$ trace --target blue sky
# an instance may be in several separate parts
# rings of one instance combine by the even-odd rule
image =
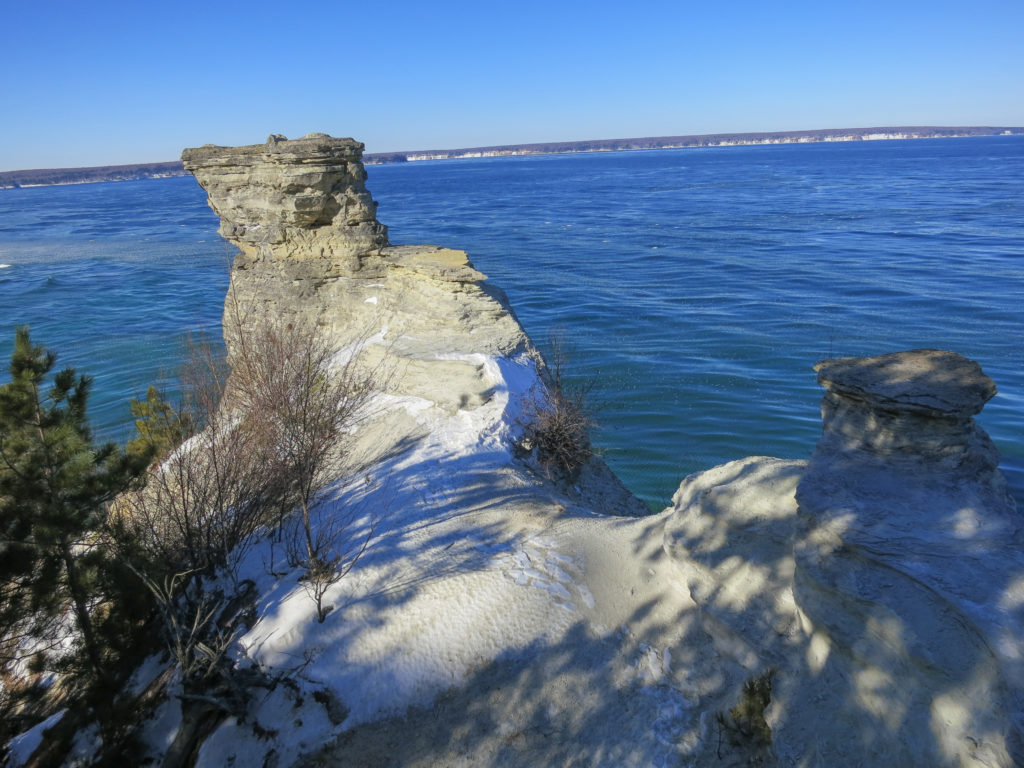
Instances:
[[[315,130],[360,139],[371,152],[603,138],[890,125],[1024,125],[1024,0],[842,2],[691,2],[557,2],[417,2],[377,0],[358,2],[195,2],[19,1],[7,5],[1,37],[0,170],[116,164],[176,159],[187,145],[259,143],[271,132],[296,137]]]

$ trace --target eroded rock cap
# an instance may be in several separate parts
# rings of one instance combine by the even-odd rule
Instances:
[[[271,135],[264,144],[230,147],[210,145],[184,150],[181,157],[185,167],[208,193],[209,204],[221,219],[220,233],[243,249],[271,257],[288,258],[359,256],[387,245],[387,229],[376,220],[376,206],[365,186],[366,173],[362,163],[363,144],[350,138],[334,138],[324,133],[313,133],[293,141],[279,135]]]
[[[872,357],[831,359],[819,362],[813,367],[818,373],[818,382],[831,392],[889,410],[918,411],[954,415],[975,415],[997,392],[995,384],[982,370],[979,364],[954,352],[929,349],[916,349]]]

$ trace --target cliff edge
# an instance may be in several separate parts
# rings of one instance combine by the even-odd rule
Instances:
[[[315,327],[332,345],[341,369],[356,353],[380,373],[365,413],[350,429],[350,458],[309,513],[314,525],[368,544],[356,563],[322,592],[323,613],[310,597],[307,577],[270,532],[239,553],[224,580],[244,587],[250,608],[229,649],[230,667],[262,682],[246,694],[243,712],[208,714],[200,728],[172,668],[157,656],[138,669],[130,689],[152,692],[141,739],[142,757],[160,765],[538,766],[547,765],[1011,766],[1022,763],[1024,560],[1020,518],[1004,488],[994,447],[972,418],[996,390],[977,365],[951,353],[929,350],[821,362],[823,436],[809,463],[752,456],[685,478],[667,510],[652,516],[596,458],[574,478],[547,472],[521,440],[533,405],[551,395],[544,365],[507,302],[461,251],[426,245],[391,245],[366,186],[359,142],[312,134],[294,141],[272,135],[264,145],[186,149],[182,160],[208,194],[225,237],[237,246],[224,322],[229,363],[238,366],[262,327]]]
[[[598,764],[722,764],[857,765],[864,763],[1010,766],[1020,758],[1023,552],[1019,519],[1002,484],[994,447],[972,418],[996,390],[975,364],[951,353],[928,351],[822,362],[824,436],[809,463],[752,457],[687,478],[664,514],[648,516],[603,465],[594,460],[575,484],[551,479],[517,449],[526,402],[545,386],[542,363],[501,292],[488,285],[463,252],[432,246],[391,246],[367,189],[357,142],[314,134],[293,142],[274,136],[263,146],[187,150],[182,156],[221,217],[223,234],[238,248],[224,324],[242,334],[262,322],[314,322],[342,348],[358,343],[390,371],[373,418],[359,427],[360,465],[338,481],[332,508],[372,523],[374,535],[364,559],[326,595],[334,609],[319,626],[300,584],[251,571],[263,594],[259,618],[240,639],[239,662],[281,671],[302,655],[301,685],[324,685],[346,713],[337,723],[289,714],[297,731],[268,749],[245,723],[224,723],[202,748],[200,764],[289,751],[359,765],[531,765],[586,761]],[[763,716],[770,738],[736,718],[744,686],[759,675],[771,682]],[[262,728],[283,715],[278,701],[250,712]],[[226,334],[231,355],[241,341]]]

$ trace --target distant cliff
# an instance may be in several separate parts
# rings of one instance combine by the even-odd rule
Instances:
[[[734,133],[597,140],[510,145],[383,154],[367,154],[364,159],[366,164],[377,164],[429,160],[594,152],[647,150],[748,145],[930,138],[943,138],[1024,134],[1024,127],[941,127],[904,126],[894,127],[849,128],[759,133]]]
[[[593,152],[626,151],[746,145],[805,143],[928,138],[944,138],[1007,135],[1024,135],[1024,127],[967,126],[963,127],[904,126],[896,127],[851,128],[759,133],[734,133],[577,141],[489,146],[485,147],[364,154],[363,164],[372,165],[432,160]],[[39,169],[0,172],[0,189],[185,176],[185,171],[180,161],[158,163],[66,169]]]
[[[61,169],[40,169],[0,172],[0,189],[6,189],[22,187],[61,185],[132,180],[182,176],[186,175],[181,161],[113,166]]]

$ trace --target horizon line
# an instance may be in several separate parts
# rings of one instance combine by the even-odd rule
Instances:
[[[932,132],[962,132],[957,137],[963,137],[963,132],[989,131],[988,135],[1024,133],[1024,126],[998,126],[976,125],[946,126],[904,126],[875,126],[852,128],[829,128],[782,131],[757,131],[573,140],[489,145],[440,149],[405,150],[364,153],[363,160],[373,165],[373,159],[431,156],[430,159],[458,159],[457,154],[493,152],[509,153],[519,151],[531,154],[552,154],[578,152],[653,150],[699,146],[696,142],[736,140],[754,144],[756,139],[813,137],[844,136],[905,132],[915,133]],[[181,160],[173,160],[89,166],[74,166],[54,168],[29,168],[0,171],[0,182],[14,174],[99,171],[151,167],[164,167],[168,170],[181,166]],[[651,146],[612,146],[626,143],[646,143]],[[898,138],[933,138],[921,136],[894,137]]]

